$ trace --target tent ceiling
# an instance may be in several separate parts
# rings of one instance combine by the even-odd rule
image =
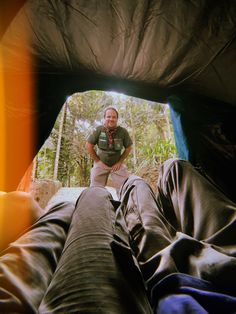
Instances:
[[[153,91],[150,97],[148,91],[144,97],[158,99],[175,92],[190,92],[236,105],[236,90],[234,86],[234,79],[236,71],[235,53],[236,43],[235,37],[236,13],[236,6],[234,1],[153,1],[142,0],[134,1],[42,1],[26,1],[10,24],[2,39],[2,44],[9,54],[16,54],[20,49],[26,35],[27,30],[30,37],[28,49],[32,56],[38,72],[46,75],[56,71],[58,75],[66,72],[79,79],[73,83],[72,89],[92,89],[97,84],[106,87],[111,78],[114,86],[116,81],[119,89],[121,82],[130,83],[130,94],[133,86],[137,85],[137,94],[140,84]],[[86,74],[98,76],[96,81],[90,84]],[[20,62],[15,70],[23,70]],[[88,81],[80,86],[80,81],[84,78]],[[100,84],[96,82],[101,80]]]

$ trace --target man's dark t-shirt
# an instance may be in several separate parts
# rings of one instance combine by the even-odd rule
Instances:
[[[118,126],[112,135],[113,139],[112,143],[110,146],[109,143],[108,136],[103,126],[98,126],[92,134],[88,137],[87,142],[98,146],[97,153],[98,156],[103,163],[110,167],[116,163],[119,159],[123,148],[126,148],[132,145],[132,141],[127,130],[124,128],[120,126]]]

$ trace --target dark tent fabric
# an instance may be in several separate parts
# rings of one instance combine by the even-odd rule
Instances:
[[[180,98],[172,95],[169,100],[173,125],[179,157],[185,160],[188,160],[199,169],[200,172],[216,185],[230,198],[236,202],[235,183],[235,145],[236,141],[234,123],[236,112],[235,107],[231,106],[226,106],[215,103],[213,108],[210,105],[210,101],[207,102],[203,100],[199,103],[199,99],[189,99],[189,97],[184,97]]]
[[[5,1],[1,1],[0,10],[3,17],[1,24],[1,51],[4,58],[2,66],[4,72],[9,80],[5,82],[5,92],[7,96],[4,104],[10,129],[12,125],[20,125],[26,104],[16,98],[20,88],[11,83],[17,77],[20,82],[25,80],[25,67],[30,55],[31,68],[30,72],[35,106],[28,115],[35,119],[37,140],[33,146],[32,157],[40,148],[50,133],[56,118],[67,96],[73,93],[93,89],[112,90],[147,99],[162,102],[169,102],[175,113],[172,116],[175,129],[182,130],[181,134],[175,133],[177,146],[181,157],[189,158],[191,162],[203,169],[207,176],[218,184],[231,198],[235,199],[234,179],[236,172],[236,131],[234,125],[236,97],[235,81],[236,71],[236,22],[236,2],[231,0],[221,1],[174,1],[155,0],[113,1],[66,1],[47,0],[37,1],[16,1],[14,6]],[[23,128],[19,127],[7,140],[9,148],[7,152],[8,160],[6,190],[13,190],[17,180],[11,182],[10,178],[12,173],[16,174],[18,181],[26,169],[28,163],[21,158],[20,143],[25,136]],[[22,45],[27,55],[17,59],[22,50]],[[190,152],[183,157],[181,151]],[[19,160],[14,167],[14,157]],[[10,63],[13,58],[19,62]]]

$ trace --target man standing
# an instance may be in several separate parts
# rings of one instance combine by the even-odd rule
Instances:
[[[106,186],[109,174],[111,174],[112,180],[117,191],[120,188],[124,181],[128,178],[129,174],[126,167],[123,163],[131,151],[132,141],[127,130],[117,124],[118,122],[118,111],[112,107],[107,107],[104,112],[104,121],[103,125],[97,127],[95,131],[88,137],[86,144],[86,149],[94,161],[93,167],[91,170],[91,181],[90,186]],[[97,151],[95,151],[94,145],[98,147]]]

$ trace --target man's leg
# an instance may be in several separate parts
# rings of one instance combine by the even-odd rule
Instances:
[[[94,165],[91,170],[90,182],[90,186],[92,187],[95,186],[99,186],[103,187],[106,186],[108,178],[110,171],[110,170],[102,168],[95,164]]]
[[[157,200],[159,205],[163,210],[165,217],[174,224],[174,227],[179,231],[189,235],[196,239],[205,241],[217,235],[224,230],[224,232],[228,229],[227,226],[233,223],[236,218],[236,204],[229,200],[226,196],[204,177],[187,161],[175,159],[170,159],[163,164],[160,173],[158,181],[158,191]],[[213,243],[217,245],[219,243]]]
[[[123,241],[119,240],[118,236],[114,236],[114,221],[115,211],[111,202],[112,198],[111,194],[103,187],[90,187],[82,192],[77,202],[75,211],[72,220],[62,255],[48,289],[39,308],[39,313],[124,313],[151,314],[152,312],[146,296],[144,287],[140,273],[138,273],[133,261],[131,251],[128,245],[126,246]],[[127,237],[126,234],[122,237]]]
[[[117,192],[117,194],[120,188],[128,177],[129,177],[130,173],[128,171],[126,166],[124,165],[122,165],[120,169],[118,171],[112,172],[111,173],[111,177],[114,185]]]
[[[42,216],[18,239],[10,244],[8,248],[1,252],[0,257],[0,313],[38,313],[38,307],[47,289],[60,257],[63,250],[71,220],[75,207],[73,203],[65,202],[54,206],[46,213]]]
[[[175,273],[183,273],[212,282],[214,285],[232,292],[231,288],[235,286],[236,275],[236,205],[229,200],[209,182],[202,176],[186,161],[172,160],[165,163],[161,170],[158,185],[158,193],[156,201],[151,190],[141,178],[130,176],[121,189],[122,210],[127,227],[130,234],[131,244],[144,278],[150,288],[166,276]]]

